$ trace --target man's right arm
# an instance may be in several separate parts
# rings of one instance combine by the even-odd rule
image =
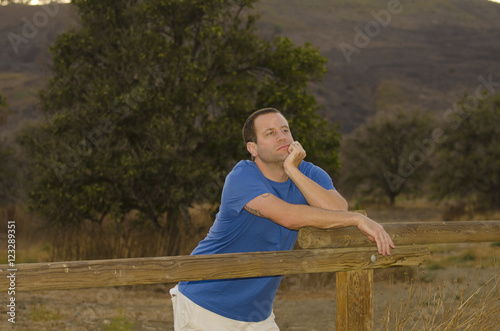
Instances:
[[[342,227],[355,226],[371,240],[376,243],[380,254],[389,256],[391,247],[395,247],[390,237],[380,224],[361,214],[352,212],[330,210],[304,205],[291,204],[269,193],[266,193],[255,198],[245,205],[245,209],[255,215],[269,219],[278,224],[290,229],[297,230],[305,226],[311,226],[324,229],[329,228],[337,228]]]

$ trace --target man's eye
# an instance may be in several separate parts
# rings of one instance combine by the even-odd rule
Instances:
[[[268,135],[272,135],[274,132],[271,131],[266,134]]]

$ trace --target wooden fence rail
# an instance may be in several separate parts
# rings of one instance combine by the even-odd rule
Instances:
[[[381,256],[374,247],[358,248],[297,250],[289,251],[238,253],[209,255],[161,257],[82,261],[18,264],[15,269],[16,281],[16,291],[53,290],[163,283],[172,283],[180,281],[254,277],[306,273],[331,272],[362,269],[385,268],[399,266],[419,265],[424,262],[429,255],[429,249],[424,246],[401,246],[394,250],[390,256]],[[10,281],[7,277],[14,270],[5,265],[0,265],[0,288],[7,288]]]
[[[442,243],[481,242],[492,242],[500,240],[500,221],[494,220],[490,221],[467,221],[445,222],[403,223],[383,224],[385,229],[391,237],[395,245],[431,244]],[[310,227],[307,227],[300,230],[298,238],[298,243],[303,248],[365,247],[373,245],[360,231],[353,227],[338,229],[328,229],[324,230]]]
[[[464,242],[489,242],[500,241],[500,221],[488,221],[383,224],[396,246],[389,257],[379,255],[374,244],[368,240],[355,228],[346,228],[323,230],[312,228],[300,229],[298,241],[303,249],[290,251],[268,252],[256,252],[195,256],[181,256],[82,261],[18,264],[14,266],[0,265],[0,288],[7,289],[14,284],[16,291],[52,290],[162,283],[174,283],[179,281],[255,277],[304,273],[337,272],[337,291],[336,303],[337,311],[336,330],[373,330],[373,269],[423,264],[429,256],[429,249],[421,244]]]

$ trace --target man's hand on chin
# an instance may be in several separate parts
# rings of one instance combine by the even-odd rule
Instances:
[[[289,154],[287,158],[285,160],[283,166],[285,170],[285,171],[290,170],[293,168],[298,168],[303,159],[306,157],[306,152],[298,141],[293,141],[290,145],[288,149]]]

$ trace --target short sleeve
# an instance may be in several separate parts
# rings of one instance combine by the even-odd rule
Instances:
[[[259,169],[255,166],[245,163],[242,161],[236,166],[227,177],[224,186],[222,194],[220,212],[227,213],[226,216],[239,214],[245,205],[256,197],[265,193],[269,193],[270,189],[266,186]]]
[[[314,181],[322,187],[328,190],[335,189],[331,178],[326,171],[315,165],[311,163],[302,161],[300,168],[301,172],[309,178]]]

